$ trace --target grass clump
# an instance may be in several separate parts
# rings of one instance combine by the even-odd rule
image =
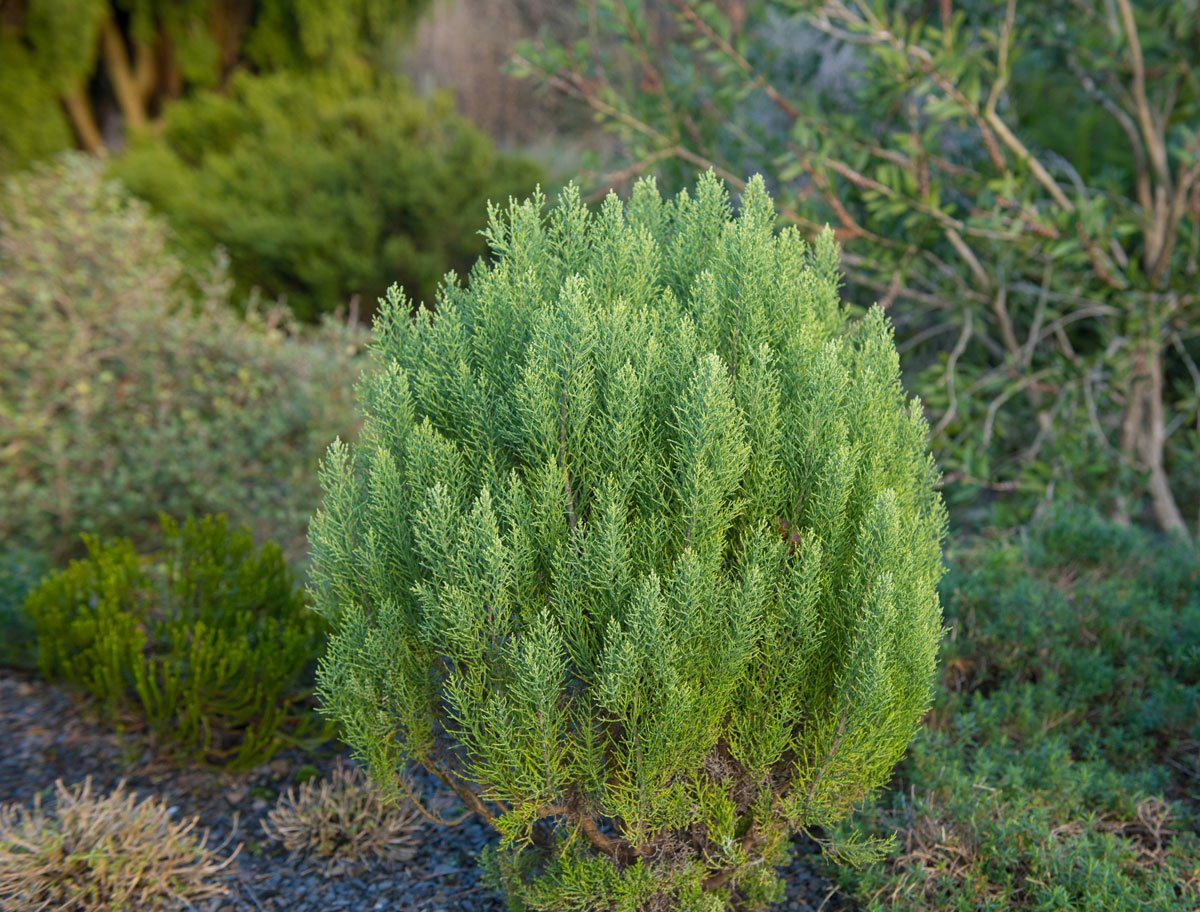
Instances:
[[[48,577],[28,598],[27,608],[36,626],[39,668],[48,676],[87,689],[111,717],[133,707],[145,718],[155,736],[183,756],[245,768],[264,761],[285,744],[326,733],[308,704],[310,674],[324,638],[324,622],[308,609],[278,546],[270,542],[257,549],[248,529],[232,529],[220,515],[179,524],[163,517],[163,549],[142,557],[128,539],[106,543],[87,537],[88,557]]]
[[[221,861],[219,854],[225,846],[208,847],[208,833],[196,833],[197,820],[175,821],[165,802],[153,797],[141,800],[122,783],[107,795],[95,794],[90,778],[71,788],[56,782],[54,809],[45,809],[39,794],[30,807],[13,804],[0,806],[0,911],[52,910],[70,912],[153,912],[226,895],[229,890],[219,877],[238,851]]]
[[[859,872],[841,871],[842,883],[869,910],[1147,910],[1194,909],[1200,901],[1200,565],[1194,546],[1110,524],[1085,511],[1066,508],[1046,517],[1015,539],[984,543],[961,555],[943,590],[951,630],[936,707],[901,771],[901,786],[889,801],[862,814],[869,830],[901,832],[901,854]]]
[[[406,860],[414,856],[421,819],[420,813],[412,801],[392,801],[358,768],[339,763],[328,777],[310,779],[283,795],[262,823],[264,833],[293,855],[323,859],[330,873],[355,870],[373,859],[392,861]]]

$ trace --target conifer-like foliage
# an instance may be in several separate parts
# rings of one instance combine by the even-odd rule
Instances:
[[[447,284],[434,315],[391,292],[375,328],[379,368],[362,380],[364,430],[356,448],[334,444],[322,471],[327,499],[311,526],[316,607],[336,625],[319,677],[327,708],[377,776],[388,781],[411,761],[429,768],[503,835],[491,863],[517,909],[748,909],[780,895],[772,867],[786,854],[789,833],[831,825],[888,778],[928,704],[942,617],[936,592],[944,518],[920,407],[903,394],[889,325],[879,309],[854,322],[839,301],[838,253],[828,232],[810,246],[792,228],[776,234],[774,207],[759,178],[751,183],[735,216],[722,183],[709,174],[692,194],[664,200],[650,181],[590,212],[570,187],[551,211],[540,197],[492,211],[487,236],[493,256],[475,266],[468,285]],[[832,848],[860,857],[878,846],[854,840]]]

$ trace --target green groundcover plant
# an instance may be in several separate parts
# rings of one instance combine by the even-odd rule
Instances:
[[[376,327],[377,370],[360,387],[365,422],[359,446],[334,445],[323,468],[324,505],[311,524],[315,606],[336,628],[318,676],[325,706],[380,780],[396,789],[408,762],[426,766],[502,835],[488,864],[518,910],[754,908],[781,895],[772,869],[787,853],[790,833],[830,826],[888,779],[929,703],[941,617],[937,591],[944,517],[920,405],[903,395],[889,325],[879,309],[852,323],[839,300],[838,250],[828,233],[809,246],[794,229],[774,233],[775,211],[760,179],[750,182],[735,216],[722,183],[708,174],[694,192],[664,200],[650,181],[639,183],[626,205],[612,195],[594,212],[570,188],[548,213],[541,197],[493,211],[486,234],[493,256],[415,317],[398,289],[388,295]],[[826,846],[840,856],[869,857],[886,841],[847,836]]]
[[[1089,511],[1071,508],[1052,512],[1019,537],[976,545],[958,558],[943,587],[950,634],[943,661],[942,679],[929,727],[917,737],[894,792],[861,819],[873,833],[902,831],[902,852],[859,873],[845,868],[836,875],[867,911],[932,912],[1069,909],[1109,912],[1194,909],[1200,902],[1200,558],[1193,546],[1107,523]]]
[[[308,703],[311,675],[324,635],[324,623],[308,607],[278,546],[270,542],[257,549],[248,529],[230,529],[224,516],[177,523],[163,516],[163,550],[140,557],[129,539],[106,543],[85,535],[88,556],[49,576],[27,599],[27,609],[36,627],[39,667],[46,676],[80,686],[94,696],[103,710],[113,717],[134,706],[145,718],[155,736],[184,756],[246,768],[267,759],[284,744],[325,733]]]
[[[50,569],[50,562],[42,553],[21,548],[5,548],[0,551],[0,659],[0,664],[29,668],[36,667],[35,646],[36,631],[24,607],[26,598]]]

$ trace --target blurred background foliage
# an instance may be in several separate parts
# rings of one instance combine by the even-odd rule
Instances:
[[[543,175],[531,160],[498,153],[487,137],[454,112],[449,96],[423,101],[396,80],[365,79],[358,82],[283,74],[235,77],[225,94],[208,93],[173,105],[157,132],[142,131],[110,172],[166,216],[193,257],[206,258],[217,244],[227,249],[240,288],[284,300],[298,317],[309,320],[357,298],[368,311],[394,281],[404,286],[415,300],[433,300],[438,282],[451,268],[464,274],[484,248],[478,222],[489,201],[527,194]]]
[[[0,540],[8,547],[32,548],[60,560],[81,552],[80,533],[129,538],[140,544],[157,532],[160,511],[179,516],[224,511],[262,536],[280,539],[294,558],[303,554],[307,516],[318,503],[315,462],[333,436],[354,433],[352,390],[363,331],[334,320],[301,330],[281,308],[256,308],[243,318],[232,308],[224,261],[216,259],[202,272],[189,270],[168,247],[166,222],[103,175],[99,161],[75,152],[9,181],[0,198],[0,482]]]
[[[1200,521],[1200,70],[1200,3],[1067,0],[1033,3],[1008,0],[722,0],[588,0],[579,4],[582,26],[566,41],[544,37],[519,46],[514,70],[577,100],[620,138],[623,161],[605,183],[653,170],[671,185],[684,184],[697,169],[712,168],[735,183],[761,169],[784,204],[785,218],[810,232],[831,223],[844,244],[848,290],[859,303],[883,302],[894,320],[910,386],[926,401],[950,496],[960,507],[1001,502],[1014,519],[1054,495],[1092,498],[1123,520],[1141,518],[1184,535]]]
[[[207,259],[216,244],[227,248],[239,300],[254,289],[269,299],[286,301],[296,315],[308,321],[355,300],[368,313],[392,281],[400,281],[415,299],[432,299],[440,278],[449,270],[465,271],[483,248],[477,231],[487,200],[526,194],[546,176],[531,158],[499,152],[490,138],[454,111],[453,101],[430,85],[418,95],[404,77],[405,44],[429,0],[354,0],[344,3],[296,3],[289,0],[3,0],[0,11],[0,174],[74,146],[112,161],[111,172],[170,219],[177,246],[193,263]]]
[[[224,87],[238,72],[359,73],[386,66],[390,52],[428,5],[428,0],[349,0],[337,3],[292,2],[288,0],[6,0],[0,7],[0,67],[5,73],[0,96],[0,169],[10,169],[76,144],[93,153],[119,147],[126,131],[155,123],[172,101]]]
[[[334,4],[241,0],[0,0],[0,358],[0,537],[13,592],[24,591],[30,555],[56,562],[82,553],[81,533],[130,539],[140,548],[154,540],[160,511],[178,517],[224,512],[262,539],[277,538],[292,562],[304,560],[306,519],[317,504],[316,461],[331,438],[354,435],[353,387],[368,318],[389,284],[399,281],[415,300],[431,300],[449,270],[465,272],[483,247],[479,230],[489,201],[525,196],[547,178],[541,159],[563,174],[579,157],[513,128],[533,93],[498,70],[512,40],[536,27],[538,4],[529,1],[516,32],[474,21],[473,34],[487,49],[478,60],[426,79],[408,62],[459,42],[443,23],[463,22],[462,9],[420,25],[431,4],[417,0],[363,0]],[[500,83],[514,88],[522,102],[487,124],[495,136],[512,140],[507,151],[457,110],[470,89]]]

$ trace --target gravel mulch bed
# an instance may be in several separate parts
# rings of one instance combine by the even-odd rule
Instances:
[[[86,703],[39,679],[0,668],[0,802],[30,803],[39,791],[49,800],[57,778],[70,785],[91,776],[96,786],[109,789],[123,779],[141,797],[156,795],[168,801],[182,819],[196,816],[210,835],[210,845],[241,843],[243,847],[226,874],[232,892],[228,898],[191,906],[192,912],[455,912],[506,912],[503,896],[482,884],[476,861],[480,851],[495,836],[474,818],[453,829],[424,824],[418,850],[410,861],[373,864],[354,874],[329,875],[321,862],[291,857],[264,837],[259,825],[279,795],[297,783],[300,771],[327,773],[340,756],[333,749],[320,756],[286,751],[261,768],[242,774],[200,769],[181,769],[159,758],[140,738],[117,735],[110,726],[96,721]],[[794,859],[787,872],[788,894],[775,912],[846,912],[851,908],[812,867],[814,846],[798,840]]]

